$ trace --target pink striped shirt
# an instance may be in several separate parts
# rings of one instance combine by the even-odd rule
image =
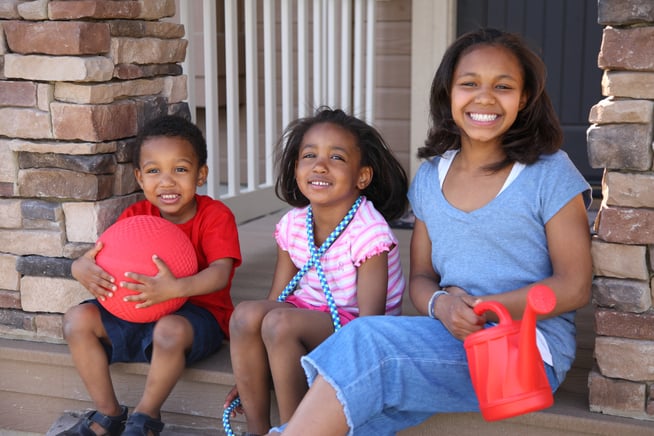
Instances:
[[[371,202],[364,198],[355,216],[343,232],[320,259],[331,291],[338,308],[358,316],[359,310],[357,302],[357,268],[371,257],[383,252],[388,252],[388,282],[386,308],[386,315],[396,315],[400,314],[405,283],[400,261],[398,241],[382,215],[376,210]],[[280,248],[289,253],[291,259],[297,268],[301,269],[309,259],[309,253],[306,229],[306,220],[307,208],[295,208],[286,213],[277,224],[274,236]],[[312,306],[323,306],[327,303],[315,268],[311,268],[300,281],[294,295]]]

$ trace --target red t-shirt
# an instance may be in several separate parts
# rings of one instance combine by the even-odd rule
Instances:
[[[199,270],[207,268],[209,264],[216,260],[224,258],[230,258],[234,259],[233,267],[226,287],[208,294],[190,297],[189,301],[210,311],[218,322],[225,335],[229,338],[229,320],[234,309],[230,294],[230,290],[235,268],[241,264],[241,258],[237,227],[234,216],[230,209],[221,202],[204,195],[196,195],[197,207],[197,212],[193,218],[186,222],[178,225],[190,239],[195,249],[197,257]],[[147,200],[142,200],[130,206],[119,216],[117,220],[137,215],[148,215],[161,217],[160,210]]]

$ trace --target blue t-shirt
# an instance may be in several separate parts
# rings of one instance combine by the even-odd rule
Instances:
[[[482,207],[471,212],[464,212],[450,205],[443,195],[439,178],[439,163],[442,158],[437,157],[422,163],[409,189],[409,199],[416,217],[425,223],[431,240],[433,268],[441,278],[440,287],[459,286],[472,295],[496,294],[527,286],[551,276],[553,272],[546,239],[545,225],[558,211],[578,194],[583,193],[586,205],[590,206],[591,194],[590,187],[564,151],[559,151],[553,154],[541,156],[537,162],[527,166],[491,201]],[[538,322],[538,328],[545,336],[559,380],[563,379],[575,356],[575,336],[574,311]]]

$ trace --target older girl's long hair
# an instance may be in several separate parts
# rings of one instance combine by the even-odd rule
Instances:
[[[534,163],[541,154],[552,154],[561,147],[563,136],[559,122],[550,99],[545,90],[546,68],[541,58],[532,51],[519,36],[494,29],[480,29],[461,36],[448,48],[433,79],[430,96],[430,112],[431,124],[425,144],[418,151],[418,157],[425,158],[442,154],[448,150],[461,148],[461,133],[453,118],[451,110],[451,93],[454,72],[461,57],[479,46],[494,46],[503,47],[513,53],[520,63],[524,78],[524,91],[527,96],[527,102],[508,131],[502,136],[502,146],[507,158],[488,169],[496,171],[514,162],[529,164]]]

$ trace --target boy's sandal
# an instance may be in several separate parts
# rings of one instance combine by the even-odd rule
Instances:
[[[116,416],[108,416],[96,411],[90,411],[83,415],[74,426],[58,434],[57,436],[96,436],[96,434],[91,428],[92,423],[96,423],[105,430],[109,436],[120,436],[124,428],[128,413],[128,408],[125,406],[121,406],[121,414]]]
[[[164,427],[164,423],[143,413],[135,412],[128,419],[126,423],[124,432],[121,434],[124,436],[149,436],[150,432],[155,436],[158,436]]]

